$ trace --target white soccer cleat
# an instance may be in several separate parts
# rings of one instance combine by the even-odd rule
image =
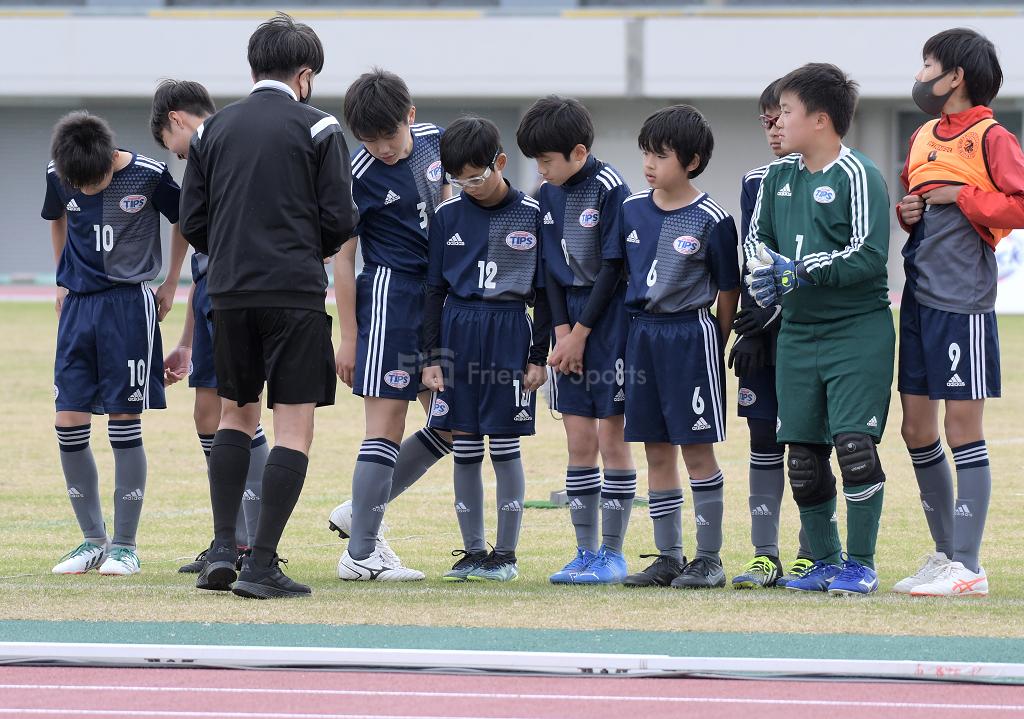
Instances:
[[[107,548],[86,541],[64,556],[59,563],[52,568],[52,574],[83,574],[99,566],[107,556]]]
[[[934,552],[925,556],[920,567],[914,574],[903,579],[896,583],[891,590],[895,593],[910,594],[914,588],[932,581],[941,573],[950,562],[947,556],[940,552]]]
[[[405,567],[399,562],[395,562],[388,556],[381,551],[378,545],[370,556],[364,559],[358,560],[353,559],[346,550],[339,560],[337,568],[338,577],[343,580],[350,581],[420,581],[426,577],[423,572]]]
[[[135,550],[124,547],[116,547],[111,549],[107,558],[100,567],[98,571],[101,575],[110,576],[127,576],[140,572],[140,562]]]
[[[352,517],[352,500],[347,500],[333,509],[330,515],[329,522],[330,530],[336,532],[343,539],[348,539],[351,533]],[[387,524],[382,521],[378,533],[378,541],[382,540],[384,534],[388,532]]]
[[[979,567],[979,573],[969,570],[960,562],[953,561],[948,563],[938,575],[930,582],[917,586],[910,592],[912,596],[958,597],[969,596],[983,597],[988,595],[988,587],[987,576],[983,567]]]

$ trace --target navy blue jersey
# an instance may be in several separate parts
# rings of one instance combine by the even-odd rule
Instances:
[[[546,183],[541,186],[538,197],[543,217],[541,232],[541,245],[546,269],[562,287],[592,287],[604,259],[622,259],[622,246],[620,230],[620,216],[622,203],[630,193],[628,186],[612,167],[590,156],[580,171],[561,186]]]
[[[162,265],[159,215],[163,214],[172,223],[177,223],[180,189],[169,173],[164,163],[133,153],[131,162],[124,168],[114,173],[109,186],[97,195],[87,195],[61,182],[51,161],[47,169],[47,188],[41,215],[46,220],[57,220],[66,214],[68,233],[57,271],[57,284],[77,293],[93,293],[124,284],[136,284],[155,279]]]
[[[209,261],[209,256],[203,253],[197,251],[192,253],[191,262],[191,270],[193,282],[199,282],[206,274]]]
[[[768,170],[768,165],[764,165],[746,172],[742,180],[740,201],[741,213],[741,230],[740,237],[745,238],[748,233],[751,220],[755,207],[758,191],[762,181]]]
[[[543,286],[539,270],[540,254],[537,237],[541,218],[539,205],[535,199],[509,186],[506,196],[496,207],[482,207],[465,193],[440,204],[430,230],[430,260],[426,283],[432,286],[448,288],[449,293],[463,299],[510,300],[530,301],[534,295],[534,288]]]
[[[675,313],[707,308],[713,304],[719,291],[737,290],[740,282],[737,253],[738,241],[734,220],[705,192],[689,205],[676,210],[666,211],[656,206],[651,189],[627,197],[622,208],[622,229],[628,278],[626,305],[632,312]]]
[[[435,209],[441,200],[442,185],[446,183],[440,159],[440,139],[444,129],[428,123],[411,124],[413,147],[410,155],[390,166],[376,159],[363,147],[352,157],[352,195],[361,217],[355,232],[359,237],[364,264],[388,267],[403,274],[422,276],[426,274],[428,247],[428,231]]]

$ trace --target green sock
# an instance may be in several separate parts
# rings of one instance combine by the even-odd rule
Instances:
[[[840,564],[841,545],[838,531],[836,513],[837,502],[835,495],[832,498],[818,505],[800,507],[800,516],[801,524],[806,533],[815,561]]]
[[[883,505],[884,487],[883,483],[877,483],[877,489],[866,498],[854,500],[847,496],[847,545],[850,558],[870,568],[874,568],[874,557],[881,513]]]

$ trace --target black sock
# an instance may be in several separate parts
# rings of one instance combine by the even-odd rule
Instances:
[[[278,544],[288,521],[300,495],[308,466],[308,456],[299,451],[282,447],[274,447],[269,454],[264,472],[262,490],[262,502],[254,544],[251,557],[256,566],[269,566],[276,553]]]
[[[250,460],[251,437],[243,432],[228,429],[219,430],[215,435],[209,459],[210,489],[216,544],[235,547],[236,521],[241,504]]]

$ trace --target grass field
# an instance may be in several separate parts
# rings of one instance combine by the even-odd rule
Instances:
[[[451,459],[441,463],[389,508],[390,540],[407,565],[426,571],[428,581],[405,585],[343,583],[335,578],[335,565],[344,545],[326,529],[329,510],[349,495],[352,469],[362,433],[362,402],[343,391],[336,406],[317,412],[317,432],[304,493],[282,542],[281,554],[291,560],[286,571],[315,588],[312,599],[288,602],[246,602],[229,595],[211,595],[193,588],[193,577],[177,574],[176,567],[208,544],[211,527],[205,466],[192,423],[192,392],[182,383],[168,389],[169,410],[147,414],[144,423],[150,476],[139,539],[143,573],[126,579],[97,576],[56,577],[49,570],[59,557],[82,541],[64,489],[53,429],[52,370],[56,318],[49,304],[0,304],[0,376],[4,385],[0,435],[4,440],[5,471],[0,475],[0,619],[58,619],[421,625],[725,631],[768,631],[1024,637],[1024,576],[1018,570],[1024,499],[1024,442],[1018,398],[1024,396],[1024,318],[1001,318],[1004,399],[989,403],[987,426],[996,501],[990,514],[983,558],[993,592],[986,600],[915,600],[886,594],[855,601],[792,595],[779,591],[743,593],[727,589],[697,594],[671,590],[629,591],[619,587],[552,587],[546,577],[575,551],[567,510],[526,510],[519,553],[521,578],[505,586],[447,585],[439,580],[460,540],[451,501]],[[914,569],[929,543],[910,464],[899,436],[900,412],[895,394],[881,454],[888,478],[878,558],[883,590]],[[729,440],[717,449],[726,478],[726,535],[723,559],[731,577],[750,556],[745,427],[734,415],[729,418]],[[538,435],[523,441],[528,499],[543,499],[563,485],[564,437],[560,423],[539,407]],[[625,550],[632,570],[641,569],[640,553],[653,551],[651,524],[645,510],[636,507]],[[103,418],[96,418],[92,442],[105,494],[112,495],[112,462]],[[792,558],[797,530],[796,508],[787,498],[782,519],[783,562]],[[165,340],[176,341],[185,303],[178,303],[163,325]],[[692,508],[684,509],[685,551],[693,550]],[[640,492],[646,491],[642,446],[633,451],[640,469]],[[493,511],[493,475],[485,461],[487,495]],[[409,429],[423,424],[419,406],[410,412]],[[729,398],[735,397],[735,379],[729,376]]]

